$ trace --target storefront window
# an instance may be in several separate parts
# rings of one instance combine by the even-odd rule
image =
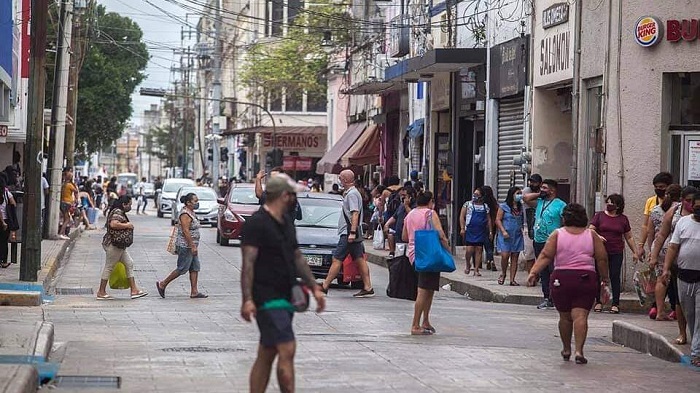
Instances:
[[[700,73],[679,73],[672,76],[673,111],[672,112],[672,124],[677,125],[700,125]]]

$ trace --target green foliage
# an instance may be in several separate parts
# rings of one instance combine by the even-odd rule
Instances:
[[[242,85],[250,89],[254,94],[259,93],[258,88],[264,86],[265,91],[270,94],[272,100],[278,99],[285,90],[289,94],[297,94],[305,91],[310,92],[325,91],[325,82],[323,74],[328,65],[329,55],[321,45],[325,31],[331,31],[335,45],[343,46],[349,41],[354,21],[345,11],[345,6],[334,4],[328,0],[315,0],[308,11],[299,13],[296,18],[287,28],[287,34],[283,37],[265,39],[248,47],[245,54],[246,62],[241,71]]]

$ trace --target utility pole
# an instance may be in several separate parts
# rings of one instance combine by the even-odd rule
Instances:
[[[59,29],[57,41],[57,52],[55,68],[51,117],[51,124],[55,142],[52,166],[50,172],[49,209],[47,222],[49,238],[56,239],[58,235],[60,197],[62,182],[62,173],[64,153],[68,84],[70,59],[69,46],[71,41],[73,5],[72,0],[63,0],[60,8]]]
[[[27,138],[25,146],[24,172],[25,176],[25,193],[24,197],[21,254],[19,280],[24,281],[37,281],[37,271],[41,269],[41,231],[37,230],[41,225],[41,175],[41,167],[43,132],[44,128],[45,73],[48,8],[48,0],[32,0],[31,5],[30,40],[30,74],[28,90],[29,94],[27,117]]]
[[[579,142],[580,94],[581,48],[582,11],[584,10],[580,1],[574,6],[576,6],[574,25],[574,56],[572,88],[572,119],[571,124],[573,137],[572,150],[572,161],[570,187],[570,203],[579,202],[578,193],[578,147]]]
[[[79,12],[75,7],[75,18],[72,30],[71,43],[70,47],[72,52],[70,64],[68,83],[67,113],[71,117],[71,121],[66,124],[65,139],[65,151],[66,165],[73,168],[75,161],[75,145],[77,121],[77,110],[78,90],[79,74],[84,57],[84,39],[82,31],[82,20],[83,12]]]
[[[219,123],[220,119],[220,103],[222,98],[221,81],[221,63],[223,50],[221,36],[221,18],[220,14],[221,0],[217,0],[215,12],[215,45],[213,57],[213,85],[212,99],[215,103],[214,108],[214,118],[212,124],[212,131],[214,138],[212,138],[213,152],[212,182],[215,190],[218,196],[219,190],[218,186],[220,155],[219,142],[221,132]]]

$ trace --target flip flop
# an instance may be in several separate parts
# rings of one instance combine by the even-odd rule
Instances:
[[[687,338],[683,338],[679,337],[674,340],[674,343],[677,345],[683,345],[687,344]]]
[[[479,272],[475,272],[475,274],[473,275],[481,277],[483,275]]]
[[[428,327],[423,327],[423,329],[431,332],[431,334],[435,334],[436,333],[436,329],[434,327],[430,326]]]
[[[96,300],[115,300],[115,298],[108,294],[107,294],[103,296],[96,296]]]
[[[159,295],[163,298],[165,298],[165,288],[161,288],[159,280],[158,282],[157,280],[156,285]]]
[[[419,331],[415,331],[413,330],[411,331],[411,335],[430,335],[434,334],[429,330],[424,328],[423,329]]]
[[[610,310],[610,313],[615,314],[619,314],[620,312],[619,307],[617,306],[612,306]]]
[[[137,299],[148,295],[148,293],[147,292],[140,291],[136,294],[132,294],[131,296],[131,299]]]
[[[3,268],[7,268],[12,264],[9,262],[5,262],[7,263],[0,264],[0,267]]]
[[[593,311],[598,313],[602,312],[602,309],[603,307],[601,303],[597,303],[599,304],[596,304],[593,310]]]
[[[193,299],[198,298],[208,298],[208,295],[201,293],[197,293],[196,295],[192,296],[189,297]]]
[[[505,276],[501,275],[498,279],[498,283],[499,285],[503,285],[505,281]]]
[[[520,286],[520,284],[515,281],[512,281],[510,284],[510,286]]]

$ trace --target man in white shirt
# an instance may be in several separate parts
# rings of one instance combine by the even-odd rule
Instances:
[[[145,193],[145,188],[146,178],[142,177],[140,182],[136,183],[133,188],[136,196],[137,202],[137,207],[136,214],[146,214],[145,209],[147,205],[147,199]],[[141,213],[138,211],[141,210]]]
[[[46,199],[48,198],[49,188],[49,184],[44,174],[42,174],[41,179],[41,222],[42,234],[44,228],[46,208]]]

